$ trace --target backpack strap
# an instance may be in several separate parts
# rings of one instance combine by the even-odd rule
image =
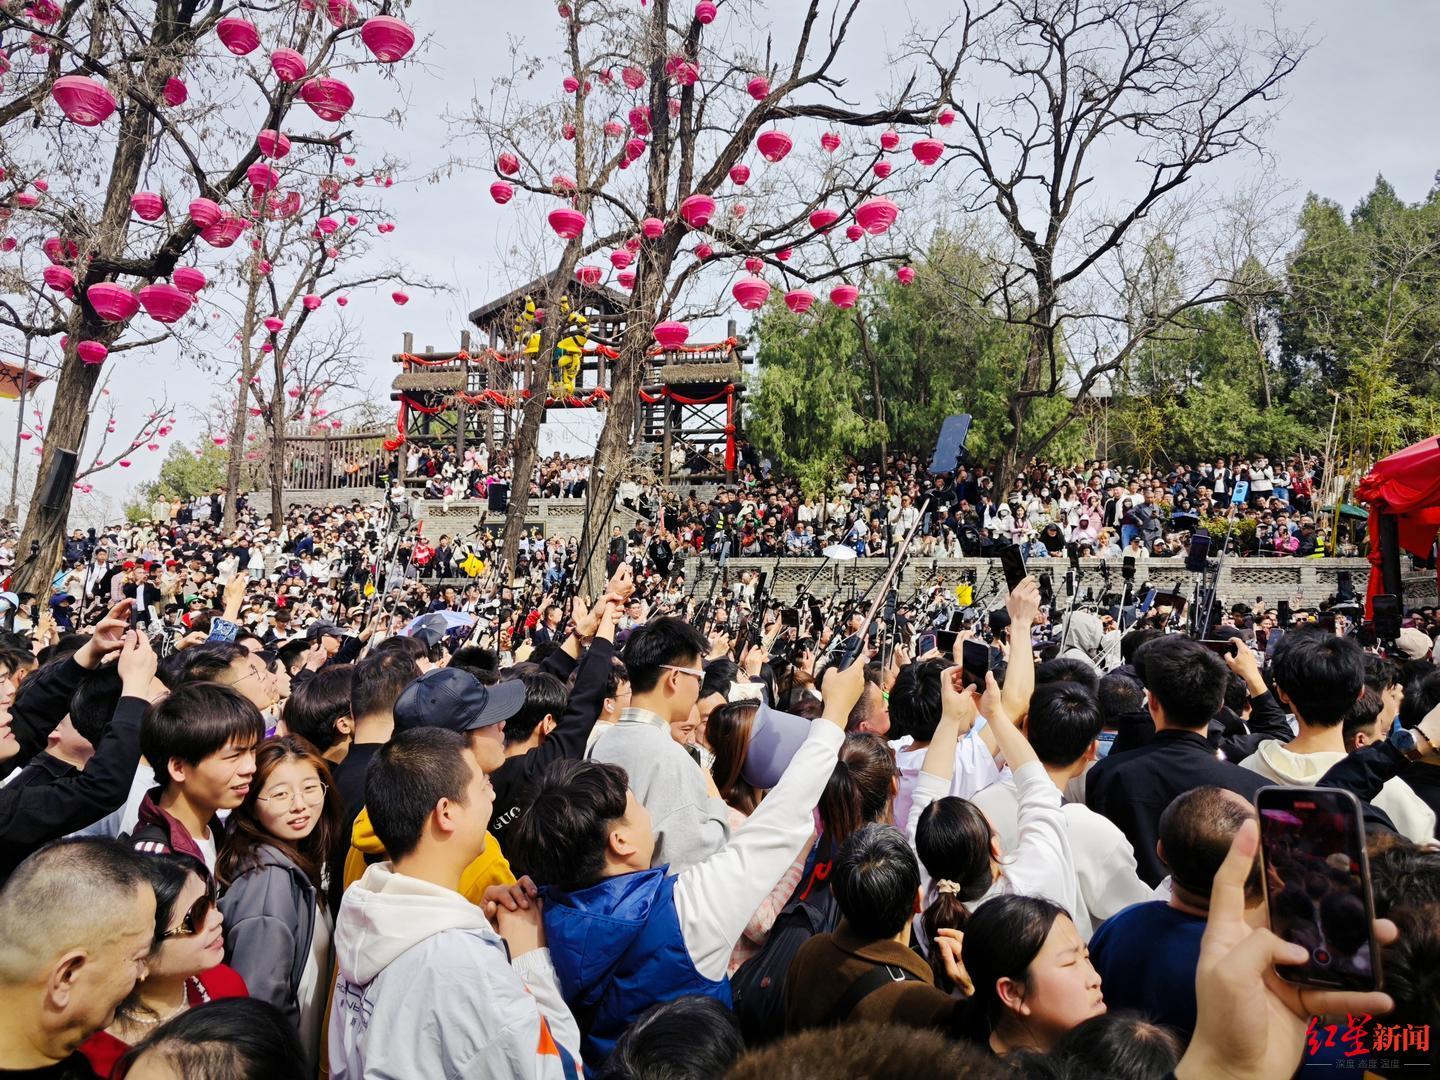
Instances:
[[[909,981],[920,981],[915,975],[898,966],[886,964],[873,967],[853,982],[831,1010],[827,1018],[830,1024],[839,1024],[847,1020],[858,1005],[871,994],[891,984]]]

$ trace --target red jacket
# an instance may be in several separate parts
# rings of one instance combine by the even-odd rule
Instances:
[[[222,963],[187,980],[186,985],[187,1005],[192,1007],[214,1000],[249,996],[245,981],[235,970]],[[78,1050],[89,1062],[96,1075],[104,1080],[111,1080],[117,1062],[131,1049],[131,1045],[102,1030],[93,1034],[79,1046]]]

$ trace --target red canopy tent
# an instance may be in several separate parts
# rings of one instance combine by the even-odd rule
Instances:
[[[1369,504],[1369,557],[1372,567],[1367,594],[1367,615],[1371,614],[1373,597],[1383,592],[1401,594],[1399,553],[1402,549],[1422,558],[1428,557],[1440,526],[1440,436],[1433,436],[1378,461],[1356,487],[1358,500]]]

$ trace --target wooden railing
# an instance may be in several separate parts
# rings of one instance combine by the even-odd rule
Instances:
[[[381,486],[383,476],[390,475],[394,457],[383,445],[390,432],[376,431],[329,435],[290,436],[285,440],[286,488],[292,490],[321,490]]]

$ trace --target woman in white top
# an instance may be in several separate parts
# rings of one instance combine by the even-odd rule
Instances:
[[[1061,905],[1074,918],[1081,906],[1078,880],[1061,803],[1061,794],[1031,747],[1012,722],[993,675],[987,673],[985,695],[978,704],[973,694],[959,688],[961,669],[956,666],[942,675],[942,719],[929,748],[907,814],[906,831],[927,873],[926,904],[928,909],[942,892],[957,899],[970,911],[996,896],[1014,893],[1042,897]],[[971,801],[948,795],[956,743],[975,723],[978,713],[983,711],[1000,752],[1012,772],[1018,795],[1018,841],[1013,852],[1002,860],[1002,845],[987,817]],[[922,915],[917,937],[928,948]]]

